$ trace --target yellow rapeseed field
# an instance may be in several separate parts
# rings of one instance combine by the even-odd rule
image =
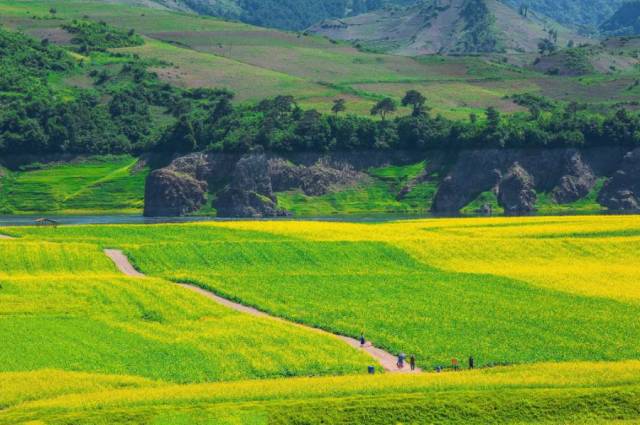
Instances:
[[[333,222],[301,222],[283,221],[261,222],[232,222],[214,225],[228,228],[266,232],[317,241],[380,241],[405,249],[407,253],[420,261],[443,270],[462,272],[490,274],[518,279],[534,285],[565,292],[636,302],[640,302],[640,272],[637,265],[640,255],[640,218],[636,216],[579,216],[572,217],[480,218],[415,220],[380,224],[360,224]]]

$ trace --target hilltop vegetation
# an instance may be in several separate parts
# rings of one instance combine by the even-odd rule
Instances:
[[[397,108],[394,99],[384,98],[375,105],[370,114],[381,116],[380,121],[354,116],[324,115],[314,110],[301,110],[292,96],[281,96],[260,102],[254,106],[233,106],[229,92],[201,89],[183,90],[161,83],[156,74],[147,71],[148,64],[131,55],[108,54],[107,59],[119,64],[119,73],[113,74],[105,69],[88,73],[96,78],[96,88],[76,90],[72,103],[50,95],[55,91],[49,84],[49,69],[69,72],[77,67],[69,53],[57,47],[27,39],[23,36],[3,31],[7,51],[6,66],[40,81],[41,93],[33,93],[34,86],[21,80],[13,81],[11,89],[20,95],[5,98],[5,111],[0,118],[1,152],[12,155],[47,153],[128,153],[154,150],[170,153],[184,153],[196,150],[211,150],[221,152],[247,152],[257,145],[274,152],[349,150],[390,150],[457,149],[479,147],[591,146],[606,144],[636,145],[640,118],[623,110],[607,118],[580,112],[574,104],[559,113],[543,114],[535,107],[530,115],[514,115],[503,120],[497,110],[488,108],[486,121],[453,122],[440,116],[432,117],[428,114],[424,97],[414,102],[415,92],[407,92],[403,105],[413,107],[412,115],[387,121],[386,116]],[[80,50],[91,49],[103,42],[107,45],[136,44],[141,40],[132,35],[119,39],[124,34],[114,30],[112,37],[90,35],[107,32],[105,24],[72,23],[82,37]],[[166,108],[165,114],[172,114],[177,122],[164,130],[157,141],[152,138],[154,131],[151,110],[153,106]],[[32,48],[26,52],[37,60],[24,59],[18,45],[25,43]],[[99,93],[110,94],[111,100],[106,104],[98,99]]]
[[[51,212],[139,212],[144,174],[126,171],[114,182],[108,169],[79,193],[37,188],[48,195],[33,194],[28,160],[45,162],[75,155],[158,153],[161,157],[195,151],[240,154],[259,148],[282,155],[303,152],[414,151],[416,165],[436,150],[453,152],[471,148],[508,148],[622,146],[626,149],[636,147],[639,124],[636,110],[638,49],[633,39],[615,40],[596,46],[577,45],[563,50],[567,34],[562,30],[537,32],[550,43],[534,65],[535,54],[506,53],[461,57],[432,56],[413,58],[374,53],[318,37],[283,32],[153,8],[91,1],[21,2],[0,0],[0,18],[6,49],[5,95],[0,99],[0,151],[3,155],[2,192],[12,197],[1,201],[3,212]],[[443,173],[423,182],[416,174],[402,182],[382,179],[373,172],[371,176],[317,197],[296,192],[278,193],[284,206],[299,214],[344,213],[368,211],[426,212]],[[496,28],[513,33],[517,23],[530,21],[538,29],[541,24],[532,16],[523,21],[517,12],[497,3],[466,2],[468,15],[488,18],[461,32],[462,40],[491,40]],[[45,168],[33,175],[43,179],[56,168]],[[82,168],[69,167],[69,175],[81,174]],[[164,166],[161,160],[150,167]],[[414,183],[418,188],[406,194]]]

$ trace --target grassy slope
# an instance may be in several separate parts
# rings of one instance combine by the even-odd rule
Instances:
[[[112,157],[80,159],[70,163],[57,163],[36,167],[32,166],[23,171],[8,172],[0,180],[0,213],[23,213],[76,214],[137,213],[142,211],[144,192],[144,182],[148,173],[148,168],[136,169],[137,159],[129,156]]]
[[[366,173],[371,177],[367,181],[359,183],[352,187],[340,188],[326,195],[313,197],[298,191],[286,192],[277,194],[279,205],[298,216],[363,215],[373,215],[390,213],[401,214],[425,214],[429,212],[432,200],[437,189],[437,181],[428,181],[415,184],[407,195],[400,196],[402,189],[421,175],[425,167],[425,161],[405,166],[393,166],[369,169]]]
[[[134,279],[123,277],[97,246],[92,244],[25,242],[15,240],[0,243],[0,339],[4,342],[0,354],[0,372],[10,372],[48,369],[109,374],[132,375],[171,382],[187,383],[288,376],[354,373],[365,371],[371,359],[356,352],[337,339],[268,320],[249,317],[222,307],[202,297],[160,279]]]
[[[543,364],[531,367],[503,368],[473,372],[403,376],[323,378],[199,385],[166,385],[137,378],[75,374],[50,371],[10,374],[0,374],[0,386],[11,389],[0,394],[0,404],[8,407],[0,412],[0,423],[23,423],[34,419],[49,424],[123,424],[127,423],[178,424],[213,424],[348,423],[352,424],[431,423],[453,424],[458,423],[608,423],[637,420],[640,414],[638,410],[640,365],[636,362],[614,363]]]
[[[14,233],[62,240],[91,239],[124,246],[142,270],[156,276],[197,283],[256,306],[290,318],[351,335],[364,330],[372,340],[392,351],[416,352],[424,365],[447,364],[452,356],[464,357],[474,352],[481,364],[561,360],[613,360],[637,358],[639,353],[633,341],[640,336],[633,323],[619,318],[638,315],[637,273],[632,266],[635,251],[627,248],[637,244],[638,218],[566,218],[468,220],[432,220],[395,224],[362,225],[333,223],[249,222],[157,227],[81,227],[52,230],[16,229]],[[575,228],[606,232],[585,240],[563,233]],[[554,278],[545,279],[553,266]],[[625,238],[622,245],[613,235]]]

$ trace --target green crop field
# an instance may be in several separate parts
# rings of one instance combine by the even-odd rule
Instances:
[[[202,297],[159,279],[133,279],[122,277],[96,244],[7,241],[0,243],[0,338],[3,342],[0,354],[0,372],[49,369],[139,376],[166,381],[186,383],[282,376],[354,373],[365,370],[369,360],[336,339],[302,330],[293,326],[245,316],[226,309]]]
[[[502,237],[498,226],[490,240],[494,246],[513,246],[527,255],[506,260],[514,263],[506,274],[497,263],[479,264],[465,257],[464,252],[473,248],[464,234],[466,226],[449,228],[449,221],[426,221],[423,230],[416,224],[402,226],[374,225],[356,227],[338,224],[282,223],[276,227],[285,231],[266,232],[258,222],[246,230],[244,224],[186,225],[180,234],[174,225],[155,228],[67,228],[45,232],[56,240],[85,240],[124,247],[141,270],[151,275],[179,282],[192,282],[278,315],[356,337],[362,329],[377,343],[393,352],[404,351],[416,353],[427,366],[445,365],[450,357],[475,353],[483,364],[522,363],[556,360],[619,360],[636,358],[639,353],[635,344],[637,330],[633,323],[618,319],[638,314],[638,304],[619,300],[637,299],[635,292],[626,292],[620,288],[633,287],[633,271],[623,264],[629,257],[603,235],[596,246],[606,248],[606,262],[600,250],[575,258],[574,251],[587,249],[580,241],[571,241],[575,248],[570,247],[564,238],[545,239],[543,251],[560,253],[553,260],[560,272],[563,259],[568,262],[556,280],[548,279],[541,283],[540,268],[523,265],[527,258],[535,258],[528,247],[541,243],[538,238],[519,242],[507,235]],[[589,274],[567,281],[569,275],[577,273],[575,265],[589,262]],[[635,229],[636,220],[607,220],[613,226]],[[605,284],[606,274],[619,276],[616,285]],[[31,237],[44,231],[22,230],[18,233]],[[295,233],[302,228],[314,230],[313,236]],[[627,248],[637,242],[631,237],[624,243]],[[358,240],[344,232],[357,230]],[[429,246],[438,247],[434,258]],[[475,245],[490,250],[479,240]],[[620,257],[620,266],[611,259]],[[584,217],[588,224],[596,218]],[[618,342],[611,346],[610,337]],[[548,219],[553,226],[557,219]],[[446,224],[445,231],[437,227]]]
[[[277,423],[330,421],[356,423],[423,422],[458,423],[523,423],[608,423],[639,420],[638,328],[632,318],[640,314],[637,262],[640,227],[639,218],[586,216],[495,219],[438,219],[366,224],[330,222],[262,221],[159,225],[64,226],[57,228],[4,228],[0,233],[17,238],[0,242],[0,335],[7,343],[0,353],[0,423],[25,423],[36,419],[48,424],[84,423]],[[289,325],[233,312],[171,282],[190,282],[284,318],[356,337],[362,330],[373,343],[392,352],[415,353],[427,374],[367,376],[363,374],[371,360],[334,338]],[[102,248],[122,248],[148,278],[122,277],[102,252]],[[483,371],[428,373],[433,367],[473,354]],[[409,167],[374,171],[380,178],[401,179],[414,171]],[[281,379],[290,376],[343,375],[347,377]]]
[[[0,402],[5,408],[0,411],[0,423],[92,424],[117,424],[144,423],[169,425],[180,424],[285,424],[294,423],[317,424],[324,423],[377,424],[402,423],[483,424],[488,422],[507,424],[537,423],[594,424],[635,423],[639,417],[640,385],[640,366],[637,361],[614,363],[583,363],[541,364],[527,367],[501,368],[474,372],[439,374],[426,374],[421,376],[391,375],[372,377],[302,378],[199,385],[170,385],[134,377],[47,371],[22,373],[0,373],[0,387],[8,387],[8,391],[0,393]]]
[[[148,173],[148,166],[137,167],[138,159],[128,156],[120,157],[102,157],[79,159],[69,162],[46,164],[32,164],[25,168],[12,172],[7,170],[0,178],[0,214],[29,213],[73,214],[138,213],[143,209],[144,182]]]

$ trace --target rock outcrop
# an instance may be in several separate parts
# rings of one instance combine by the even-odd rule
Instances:
[[[183,216],[198,211],[206,203],[208,188],[218,186],[228,179],[237,160],[237,156],[196,153],[174,159],[168,166],[155,170],[148,176],[145,187],[145,198],[144,215],[148,217],[177,216]]]
[[[286,216],[287,212],[278,208],[276,198],[273,192],[268,159],[264,153],[260,152],[242,157],[237,163],[233,174],[231,183],[220,192],[214,205],[218,212],[218,216],[231,217],[267,217]]]
[[[316,162],[309,166],[295,164],[282,158],[272,158],[269,162],[269,172],[274,191],[278,192],[299,189],[307,196],[320,196],[329,193],[333,188],[351,185],[363,179],[363,174],[356,171],[349,163],[343,162],[337,162],[331,163],[327,158],[321,158]]]
[[[148,217],[161,217],[182,216],[199,210],[206,203],[207,186],[206,182],[200,181],[187,174],[181,173],[173,169],[165,168],[166,169],[155,170],[148,176],[145,188],[145,202],[144,215]]]
[[[599,195],[598,202],[611,210],[620,211],[635,211],[640,210],[640,147],[629,153],[625,156],[620,169],[607,181]]]
[[[483,192],[493,191],[497,194],[500,205],[510,214],[528,213],[533,211],[537,196],[536,192],[550,193],[555,201],[560,204],[567,204],[583,198],[593,189],[602,170],[608,170],[620,160],[622,154],[616,149],[609,149],[604,156],[600,150],[584,151],[573,149],[551,149],[509,150],[487,149],[461,152],[448,174],[443,180],[434,201],[433,210],[438,213],[454,213],[459,211],[478,197]]]
[[[535,187],[534,179],[519,163],[515,163],[500,182],[498,188],[498,199],[500,204],[504,209],[506,214],[515,214],[528,213],[534,211],[537,198]]]
[[[462,152],[449,173],[443,180],[435,197],[432,209],[437,213],[457,213],[484,192],[495,189],[502,177],[503,160],[499,150],[480,150]]]
[[[603,206],[613,210],[635,210],[640,208],[640,148],[628,154],[623,148],[605,147],[586,149],[489,149],[464,151],[456,154],[447,152],[430,152],[424,172],[397,190],[399,201],[416,186],[425,181],[439,182],[439,188],[433,200],[432,209],[435,213],[454,214],[478,199],[483,193],[492,191],[507,214],[525,214],[534,211],[538,193],[548,194],[558,204],[568,204],[583,198],[591,193],[600,177],[611,177],[602,190],[598,200]],[[153,171],[147,181],[145,200],[145,216],[177,216],[196,212],[206,203],[207,192],[211,193],[215,207],[220,217],[271,217],[288,215],[279,205],[275,193],[298,190],[309,196],[319,196],[366,181],[371,178],[365,171],[373,167],[413,164],[425,158],[414,152],[386,152],[315,154],[305,153],[283,156],[256,151],[245,155],[207,154],[199,153],[176,158],[166,167]],[[491,215],[491,205],[485,205],[478,213]]]

